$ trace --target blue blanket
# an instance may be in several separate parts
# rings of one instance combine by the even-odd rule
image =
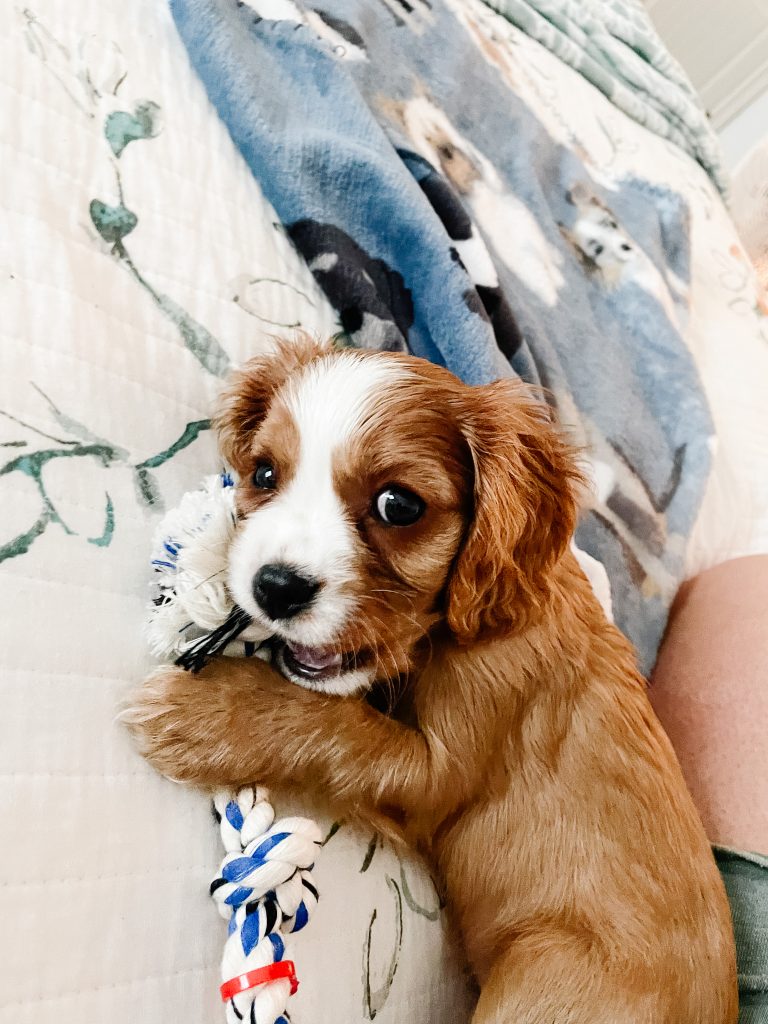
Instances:
[[[517,94],[507,61],[497,46],[483,45],[484,20],[469,0],[324,0],[321,10],[280,0],[281,20],[270,20],[239,0],[170,0],[179,32],[219,114],[295,244],[338,312],[340,337],[345,344],[384,349],[405,349],[447,367],[473,385],[514,373],[549,390],[565,428],[588,446],[597,492],[578,529],[577,542],[608,569],[616,621],[636,644],[645,670],[652,665],[681,572],[684,548],[706,481],[711,424],[697,374],[677,326],[689,273],[687,211],[682,197],[639,180],[610,182],[575,149],[556,141]]]

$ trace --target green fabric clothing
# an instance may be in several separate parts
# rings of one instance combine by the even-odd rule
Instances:
[[[739,977],[740,1009],[739,1024],[768,1024],[768,857],[716,846],[714,852],[718,866],[723,877],[733,916]]]

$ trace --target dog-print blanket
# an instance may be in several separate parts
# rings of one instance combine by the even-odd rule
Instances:
[[[301,6],[293,0],[170,0],[177,27],[218,112],[295,244],[338,313],[340,343],[377,349],[405,349],[446,366],[472,385],[513,374],[546,388],[567,431],[586,449],[595,495],[578,528],[576,543],[605,566],[611,583],[614,619],[637,645],[644,670],[651,668],[682,569],[685,544],[706,483],[712,425],[695,367],[680,333],[688,302],[689,248],[687,205],[679,194],[636,178],[622,179],[592,158],[562,123],[544,124],[525,102],[510,46],[497,46],[498,17],[478,0],[328,0],[319,7]]]
[[[487,0],[490,6],[581,74],[623,111],[639,123],[683,148],[702,165],[723,193],[727,188],[727,175],[722,162],[719,143],[701,102],[682,68],[667,50],[655,31],[641,0]]]

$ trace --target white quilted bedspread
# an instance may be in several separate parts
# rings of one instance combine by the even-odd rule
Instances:
[[[0,439],[3,567],[2,741],[0,745],[0,920],[0,1020],[11,1022],[211,1022],[223,1017],[216,990],[224,925],[206,894],[221,853],[206,798],[158,778],[134,753],[114,720],[120,696],[151,667],[141,636],[147,594],[149,540],[162,504],[169,505],[217,464],[210,433],[184,429],[206,418],[226,359],[240,362],[296,323],[325,335],[336,329],[331,310],[289,244],[203,95],[163,4],[101,2],[70,4],[43,0],[31,10],[2,9],[3,165],[12,188],[4,193],[0,267],[2,354]],[[294,1021],[390,1021],[447,1019],[467,1003],[459,964],[444,972],[446,949],[433,886],[422,869],[379,847],[343,826],[329,842],[315,872],[323,898],[310,926],[292,945],[302,985],[292,1007]]]
[[[206,798],[158,778],[133,752],[114,719],[120,697],[151,667],[142,642],[149,540],[160,511],[217,466],[213,441],[204,424],[222,372],[297,324],[325,335],[336,329],[333,313],[293,251],[190,70],[164,4],[155,0],[33,0],[31,9],[5,3],[0,10],[0,102],[3,184],[0,194],[0,511],[0,620],[3,624],[0,733],[0,1023],[153,1024],[172,1020],[195,1024],[220,1019],[215,986],[224,926],[205,894],[220,853]],[[765,389],[768,353],[752,277],[726,215],[699,168],[612,109],[589,85],[522,36],[515,53],[530,103],[550,106],[599,146],[598,115],[624,143],[611,157],[616,171],[637,166],[691,195],[696,253],[689,340],[700,361],[719,434],[718,467],[690,552],[690,571],[734,554],[768,549]],[[326,846],[315,872],[322,895],[316,918],[291,947],[303,985],[291,1008],[294,1024],[467,1021],[469,998],[430,880],[422,868],[343,825]]]

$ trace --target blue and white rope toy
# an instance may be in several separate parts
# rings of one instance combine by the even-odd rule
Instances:
[[[289,817],[277,821],[266,789],[250,785],[236,792],[222,791],[214,797],[214,809],[226,853],[209,892],[228,923],[228,934],[222,957],[221,972],[227,1024],[289,1024],[285,1005],[297,986],[293,962],[285,959],[285,937],[305,927],[319,896],[310,872],[322,842],[318,824],[304,817]],[[199,490],[185,494],[178,507],[167,512],[156,531],[151,563],[154,572],[152,605],[147,626],[148,641],[155,655],[197,672],[213,654],[270,658],[269,638],[233,601],[226,584],[227,554],[235,532],[234,481],[228,472],[207,477]]]
[[[227,586],[227,555],[235,533],[234,481],[230,473],[223,472],[205,478],[200,489],[185,494],[178,506],[165,514],[155,534],[151,562],[154,571],[152,605],[146,631],[150,647],[157,658],[170,659],[193,671],[199,671],[211,656],[218,653],[236,656],[260,655],[269,658],[269,649],[263,646],[269,634],[253,623],[249,616],[234,603]]]
[[[318,902],[318,894],[310,872],[321,843],[320,829],[307,818],[291,817],[274,822],[274,812],[265,789],[246,787],[236,793],[220,792],[213,801],[226,853],[217,876],[211,884],[210,891],[221,913],[230,922],[221,964],[222,996],[227,1001],[226,1024],[247,1021],[251,1024],[287,1024],[286,1004],[296,985],[292,962],[284,960],[285,948],[284,936],[302,930]],[[282,962],[289,968],[286,972],[272,972],[272,980],[251,985],[260,972]]]

